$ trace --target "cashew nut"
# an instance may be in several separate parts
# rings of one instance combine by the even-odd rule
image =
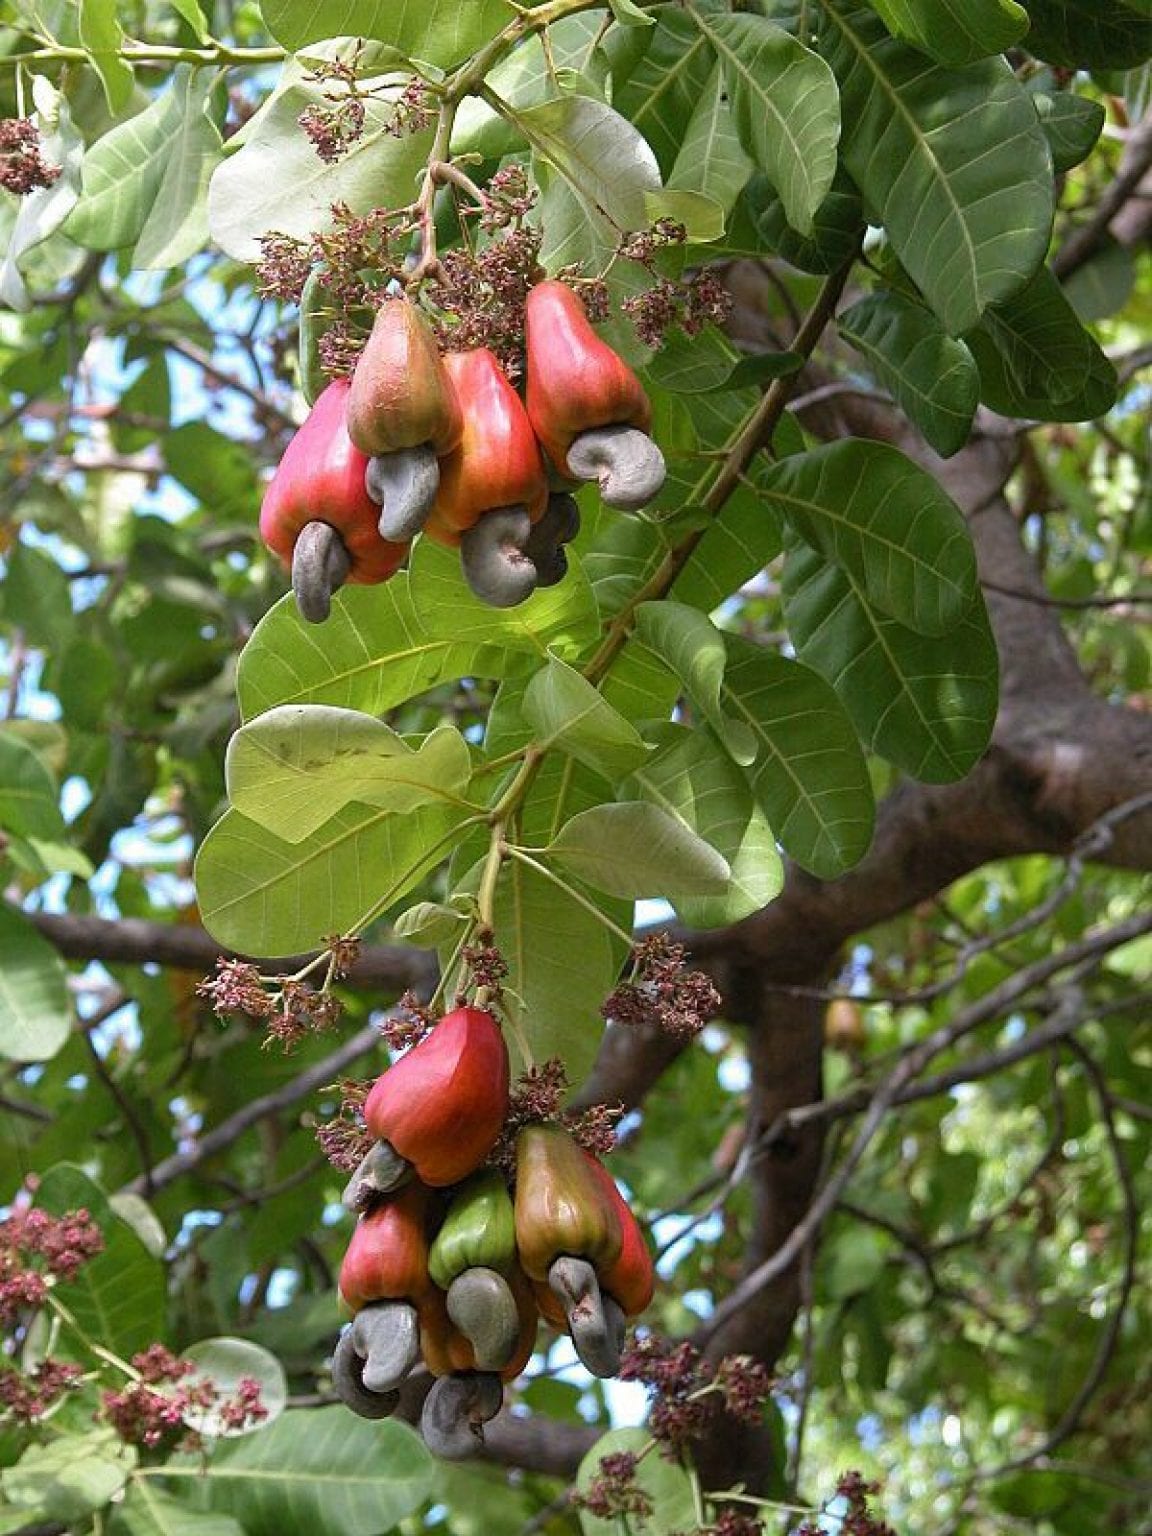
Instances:
[[[502,1405],[503,1393],[499,1377],[491,1373],[470,1372],[441,1377],[435,1382],[424,1403],[420,1424],[421,1433],[428,1447],[435,1454],[448,1460],[461,1460],[476,1454],[483,1446],[483,1425],[496,1415]]]
[[[436,498],[440,478],[439,463],[430,446],[426,444],[371,457],[365,475],[365,486],[368,496],[381,507],[378,527],[382,538],[395,543],[409,542],[422,530]]]
[[[617,1303],[609,1296],[602,1294],[594,1268],[587,1260],[562,1254],[551,1265],[548,1272],[548,1284],[564,1307],[574,1348],[581,1361],[592,1374],[601,1377],[612,1377],[618,1372],[624,1336],[624,1315]]]
[[[360,1213],[377,1197],[393,1191],[408,1181],[412,1174],[412,1165],[397,1153],[386,1140],[380,1139],[373,1144],[352,1175],[342,1193],[342,1205],[351,1212]]]
[[[519,1341],[520,1321],[515,1298],[505,1278],[490,1268],[477,1266],[464,1271],[453,1281],[447,1292],[447,1311],[452,1321],[472,1344],[477,1366],[481,1371],[500,1371],[513,1358]]]
[[[346,581],[351,568],[351,559],[343,539],[335,528],[323,521],[311,521],[303,527],[297,537],[293,550],[291,580],[299,612],[306,621],[321,624],[329,615],[332,594]]]
[[[576,537],[580,527],[580,516],[577,504],[569,493],[552,493],[542,518],[532,528],[525,545],[525,553],[536,565],[538,576],[537,587],[549,587],[558,583],[567,572],[568,563],[562,547]]]
[[[603,501],[608,505],[623,510],[640,510],[658,494],[666,479],[666,468],[662,453],[652,439],[638,429],[623,425],[612,425],[584,431],[577,435],[567,452],[568,467],[578,479],[598,480]]]
[[[364,1360],[356,1350],[351,1327],[342,1334],[337,1345],[332,1364],[332,1376],[334,1389],[345,1405],[358,1415],[367,1419],[381,1419],[390,1416],[398,1406],[400,1394],[395,1391],[380,1393],[370,1391],[363,1383]]]
[[[361,1373],[363,1384],[368,1390],[377,1393],[391,1393],[410,1372],[420,1355],[418,1313],[409,1302],[391,1300],[370,1304],[357,1313],[349,1332],[356,1352],[364,1362]]]
[[[493,509],[483,514],[474,526],[461,535],[460,550],[463,573],[470,588],[481,601],[498,608],[514,607],[531,595],[538,583],[537,568],[524,551],[532,528],[529,514],[522,505]]]

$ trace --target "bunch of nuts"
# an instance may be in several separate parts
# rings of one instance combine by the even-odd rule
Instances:
[[[358,1217],[338,1278],[342,1302],[353,1316],[333,1356],[333,1383],[343,1402],[366,1418],[383,1418],[399,1406],[399,1386],[421,1359],[435,1380],[424,1402],[420,1429],[430,1449],[445,1458],[460,1459],[479,1449],[485,1425],[503,1405],[503,1384],[518,1376],[534,1351],[540,1316],[569,1335],[581,1362],[596,1376],[613,1376],[618,1369],[626,1319],[643,1311],[652,1298],[655,1270],[639,1227],[609,1172],[558,1123],[528,1123],[517,1131],[512,1185],[499,1168],[489,1163],[509,1111],[509,1060],[499,1022],[486,1008],[464,1005],[453,1010],[376,1081],[364,1104],[364,1121],[375,1140],[348,1184],[343,1201]]]
[[[459,550],[464,577],[477,597],[494,607],[511,607],[562,579],[568,567],[563,548],[579,531],[579,515],[570,491],[581,482],[596,480],[607,506],[638,511],[657,495],[665,480],[664,457],[648,435],[650,404],[636,375],[594,331],[578,294],[558,280],[543,280],[529,290],[524,313],[525,389],[523,401],[492,351],[482,347],[441,355],[431,328],[416,303],[403,296],[384,299],[351,379],[336,379],[325,388],[287,449],[263,499],[259,525],[264,542],[290,569],[300,615],[315,623],[327,618],[332,595],[343,583],[378,583],[396,573],[417,533]]]

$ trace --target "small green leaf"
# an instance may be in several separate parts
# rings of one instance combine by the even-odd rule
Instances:
[[[950,336],[930,309],[890,290],[861,300],[839,315],[836,325],[841,335],[870,361],[880,382],[888,388],[931,446],[944,457],[949,457],[966,444],[979,397],[979,371],[965,343]]]
[[[727,654],[723,636],[707,616],[692,607],[668,600],[640,604],[635,611],[638,637],[660,656],[676,673],[690,699],[723,743],[735,762],[747,766],[757,757],[757,743],[750,729],[743,723],[729,718],[721,708],[720,699]]]
[[[207,44],[212,37],[203,9],[198,0],[172,0],[173,9],[186,21],[201,45]]]
[[[398,916],[392,924],[393,934],[397,939],[421,948],[432,949],[455,942],[466,919],[464,912],[448,905],[426,901],[416,903]]]
[[[650,27],[655,24],[655,18],[644,11],[631,0],[608,0],[608,4],[613,15],[619,24],[626,27],[632,27],[641,26]]]
[[[355,711],[312,705],[279,707],[258,717],[232,736],[226,759],[226,779],[231,802],[235,809],[290,843],[301,843],[352,801],[401,814],[433,801],[460,802],[472,774],[469,747],[456,729],[444,725],[431,733],[416,752],[382,721]]]
[[[6,902],[0,902],[0,1056],[25,1064],[52,1059],[64,1046],[72,1033],[73,1011],[67,988],[67,973],[58,953],[23,916]]]
[[[546,850],[550,857],[599,890],[624,898],[724,895],[732,873],[725,858],[682,822],[652,804],[634,802],[593,806],[568,820]]]
[[[205,1384],[224,1403],[235,1395],[242,1381],[251,1379],[259,1385],[261,1403],[266,1412],[259,1422],[245,1428],[230,1425],[217,1406],[191,1407],[184,1411],[184,1421],[194,1430],[213,1439],[248,1434],[256,1430],[262,1433],[284,1412],[287,1398],[287,1384],[283,1368],[275,1356],[257,1344],[244,1339],[222,1336],[199,1341],[183,1351],[183,1357],[191,1361],[197,1369],[187,1382],[192,1389]]]
[[[62,841],[66,834],[59,803],[58,788],[41,755],[11,729],[0,728],[0,827],[6,832],[33,838]]]
[[[135,1450],[121,1443],[111,1429],[99,1428],[82,1435],[66,1434],[44,1445],[31,1445],[14,1465],[0,1473],[0,1487],[8,1501],[44,1517],[70,1525],[84,1521],[96,1511],[102,1509],[126,1483],[135,1465]]]
[[[1024,7],[1013,0],[967,0],[959,7],[947,0],[869,0],[892,33],[947,66],[961,66],[1001,53],[1023,37],[1028,30],[1029,19]]]
[[[82,46],[87,50],[104,88],[109,110],[115,116],[130,102],[134,88],[134,74],[131,66],[119,55],[125,36],[118,20],[116,0],[79,0],[79,32]]]
[[[687,190],[664,188],[657,192],[646,192],[643,197],[647,221],[654,224],[659,220],[670,219],[683,226],[690,241],[697,243],[707,243],[720,239],[724,232],[725,220],[723,206],[710,196]]]
[[[1083,97],[1069,90],[1036,91],[1033,101],[1052,153],[1054,169],[1059,175],[1072,169],[1084,161],[1098,140],[1106,120],[1106,110],[1102,103]]]
[[[629,772],[648,755],[648,747],[628,720],[611,706],[581,674],[556,658],[550,658],[546,666],[536,673],[527,687],[521,706],[524,717],[536,731],[540,747],[557,747],[613,781]]]
[[[850,438],[783,460],[763,478],[763,493],[806,541],[848,572],[874,605],[922,634],[941,635],[970,607],[976,592],[976,567],[972,541],[962,514],[935,479],[887,444]]]
[[[829,65],[782,28],[759,15],[708,15],[694,10],[693,17],[721,61],[732,114],[744,149],[777,189],[790,223],[803,234],[813,229],[813,218],[832,184],[837,162],[836,148],[840,133],[839,95]]]
[[[830,685],[807,667],[729,635],[729,663],[725,677],[723,701],[728,711],[746,722],[756,735],[760,752],[749,772],[754,791],[781,843],[798,863],[822,879],[834,878],[860,860],[871,840],[875,808],[867,768],[855,733]]]

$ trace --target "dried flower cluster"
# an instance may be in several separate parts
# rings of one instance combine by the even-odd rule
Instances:
[[[764,1367],[749,1356],[725,1356],[711,1372],[698,1349],[687,1341],[676,1344],[651,1333],[632,1341],[623,1356],[619,1379],[644,1383],[652,1392],[648,1428],[665,1453],[674,1455],[705,1432],[722,1408],[741,1422],[757,1424],[773,1381]]]
[[[336,1115],[317,1128],[316,1138],[325,1156],[333,1167],[345,1173],[352,1173],[367,1154],[374,1140],[364,1124],[363,1107],[373,1080],[344,1078],[335,1086],[340,1094],[340,1103]]]
[[[687,336],[696,336],[708,322],[722,323],[730,312],[732,297],[712,272],[698,272],[677,281],[659,273],[656,263],[661,252],[686,240],[687,232],[683,225],[667,218],[656,221],[650,228],[625,234],[618,244],[616,255],[644,266],[654,280],[649,288],[622,301],[620,308],[631,319],[639,339],[652,348],[659,346],[670,330],[678,326]]]
[[[606,1000],[601,1011],[606,1019],[624,1024],[655,1029],[678,1040],[691,1040],[720,1010],[722,998],[706,973],[685,967],[685,948],[662,934],[653,934],[634,947],[633,954],[633,980],[620,984]]]
[[[838,1536],[896,1536],[895,1530],[871,1510],[870,1501],[880,1490],[879,1482],[866,1480],[861,1472],[853,1470],[842,1474],[838,1479],[834,1498],[826,1502],[825,1508],[830,1510],[837,1501],[843,1501],[845,1508],[833,1510],[838,1523]],[[822,1528],[818,1523],[807,1522],[798,1529],[796,1536],[821,1536]]]
[[[206,999],[218,1015],[241,1014],[267,1023],[266,1046],[277,1040],[289,1052],[308,1034],[322,1032],[332,1027],[343,1014],[343,1004],[326,988],[316,989],[297,979],[283,975],[267,977],[253,963],[221,957],[216,962],[216,974],[203,980],[196,988],[196,995]]]
[[[556,1122],[563,1126],[580,1146],[599,1157],[609,1154],[616,1145],[615,1127],[623,1112],[623,1105],[595,1105],[579,1110],[562,1110],[560,1106],[569,1087],[569,1079],[561,1058],[553,1056],[540,1065],[529,1068],[518,1077],[510,1092],[508,1115],[499,1141],[490,1160],[510,1175],[515,1172],[517,1135],[526,1125],[543,1122]]]
[[[21,197],[37,189],[51,187],[61,174],[61,168],[45,161],[38,127],[30,118],[2,118],[0,122],[0,187]]]
[[[523,371],[524,307],[528,292],[542,274],[538,262],[541,239],[538,229],[513,228],[475,253],[460,249],[450,250],[440,257],[440,281],[433,296],[438,313],[435,326],[440,344],[447,351],[462,351],[485,346],[496,355],[510,379],[516,380]]]
[[[411,990],[406,990],[391,1011],[376,1026],[384,1041],[392,1052],[400,1052],[419,1044],[436,1025],[437,1017],[430,1008],[425,1007]]]
[[[600,1460],[598,1473],[583,1493],[574,1494],[572,1502],[595,1517],[606,1520],[635,1517],[642,1521],[653,1513],[652,1500],[646,1491],[634,1480],[639,1460],[636,1455],[628,1452],[606,1454]]]
[[[81,1384],[84,1373],[80,1366],[47,1358],[29,1372],[23,1373],[15,1369],[0,1370],[0,1418],[8,1418],[17,1423],[29,1424],[42,1417],[68,1392]]]
[[[104,1249],[103,1235],[86,1210],[82,1208],[57,1217],[36,1208],[19,1208],[0,1223],[0,1324],[13,1324],[24,1309],[42,1304],[53,1281],[73,1279],[83,1265]]]
[[[391,87],[383,83],[366,88],[359,81],[365,47],[359,42],[350,57],[315,61],[313,69],[304,77],[310,82],[333,84],[337,89],[324,92],[322,101],[311,104],[299,115],[298,122],[323,162],[332,165],[362,138],[366,120],[366,101],[383,99]],[[390,116],[383,125],[383,132],[398,138],[419,131],[430,123],[434,115],[434,99],[427,85],[413,77],[396,98]]]
[[[158,1343],[132,1357],[131,1365],[140,1375],[119,1391],[102,1392],[100,1417],[111,1426],[122,1441],[141,1448],[195,1450],[202,1444],[201,1436],[186,1423],[187,1415],[211,1410],[224,1430],[250,1429],[269,1415],[262,1401],[260,1384],[253,1378],[241,1378],[233,1394],[221,1393],[206,1379],[190,1380],[196,1369],[193,1362],[176,1356]]]

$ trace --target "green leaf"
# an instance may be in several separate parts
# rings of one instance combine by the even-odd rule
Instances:
[[[803,46],[796,38],[761,16],[743,14],[710,16],[694,10],[693,17],[721,61],[732,113],[743,148],[777,188],[790,223],[803,234],[812,231],[814,216],[831,186],[836,168],[840,121],[839,98],[833,74],[824,60]]]
[[[59,954],[22,914],[5,902],[0,902],[0,1056],[21,1063],[51,1060],[64,1046],[72,1033],[73,1011],[67,988],[67,973]]]
[[[782,883],[782,866],[771,827],[754,800],[746,776],[741,774],[708,731],[693,731],[670,724],[651,734],[662,749],[620,786],[620,797],[645,800],[682,822],[726,858],[732,873],[728,887],[721,896],[679,896],[674,903],[683,922],[701,928],[727,925],[759,911],[778,894]]]
[[[842,167],[838,166],[831,188],[814,214],[811,234],[802,235],[788,222],[783,204],[766,177],[757,174],[748,185],[746,199],[760,236],[766,246],[800,271],[828,276],[838,270],[858,252],[864,235],[865,221],[859,192]]]
[[[631,0],[608,0],[608,4],[613,15],[619,24],[626,27],[644,26],[649,27],[655,25],[655,18],[641,9]]]
[[[1084,161],[1098,140],[1106,120],[1106,111],[1102,103],[1080,96],[1069,90],[1036,91],[1033,101],[1053,157],[1054,170],[1059,174],[1072,169]]]
[[[818,553],[798,544],[789,551],[784,571],[785,615],[798,655],[831,683],[865,744],[921,781],[939,783],[958,781],[975,765],[988,745],[996,715],[998,674],[996,648],[979,596],[956,626],[939,637],[924,637],[874,610],[846,573],[822,560]]]
[[[70,585],[67,576],[58,563],[42,550],[18,541],[7,554],[7,578],[3,587],[3,615],[8,624],[23,629],[27,642],[53,648],[68,639],[74,624]]]
[[[853,866],[866,851],[872,836],[874,803],[866,765],[855,734],[833,690],[820,676],[806,667],[732,636],[728,637],[729,663],[724,682],[724,704],[756,733],[760,752],[749,773],[755,794],[784,848],[797,862],[820,878],[831,879]]]
[[[301,621],[290,596],[274,606],[258,625],[240,658],[236,688],[245,720],[278,704],[325,703],[378,715],[440,683],[468,676],[495,679],[531,669],[550,653],[575,658],[595,642],[599,627],[594,598],[577,556],[569,555],[569,575],[555,587],[541,591],[513,610],[495,610],[478,602],[464,585],[455,553],[422,539],[414,552],[411,573],[400,573],[381,588],[349,587],[336,594],[329,619],[320,628]]]
[[[932,447],[945,458],[957,452],[967,441],[979,396],[979,373],[972,355],[963,342],[948,335],[935,315],[923,306],[891,290],[863,299],[837,317],[838,332],[870,361],[879,381],[886,386]]]
[[[134,245],[133,262],[137,267],[167,268],[177,266],[201,249],[208,236],[206,204],[209,177],[222,156],[222,140],[210,114],[213,73],[178,64],[169,87],[142,112],[116,125],[96,143],[84,159],[81,199],[67,225],[68,236],[94,250],[112,250]]]
[[[690,122],[715,65],[715,58],[687,12],[670,4],[662,4],[655,13],[656,25],[639,39],[633,34],[613,49],[613,104],[649,143],[663,173],[669,173],[679,155]],[[643,50],[632,68],[621,68],[620,44]]]
[[[1152,57],[1152,26],[1135,20],[1135,6],[1116,0],[1027,0],[1030,24],[1026,47],[1034,56],[1057,66],[1098,70],[1126,70],[1134,68]]]
[[[189,1488],[198,1490],[213,1511],[230,1515],[240,1523],[247,1536],[282,1536],[289,1531],[308,1531],[311,1536],[379,1536],[418,1510],[432,1491],[434,1469],[432,1458],[413,1428],[393,1420],[370,1422],[351,1416],[341,1404],[316,1410],[288,1410],[266,1432],[221,1443],[207,1463],[172,1461],[165,1466],[166,1475],[187,1479]]]
[[[718,327],[709,324],[698,335],[690,337],[677,328],[664,341],[653,359],[648,371],[661,388],[677,394],[698,394],[722,387],[731,376],[741,359],[741,355]]]
[[[220,1399],[227,1400],[235,1395],[243,1380],[253,1380],[259,1384],[261,1402],[267,1414],[256,1426],[237,1428],[228,1424],[217,1407],[191,1407],[184,1412],[184,1420],[194,1431],[214,1439],[267,1431],[285,1410],[287,1395],[286,1377],[279,1360],[267,1350],[249,1340],[222,1336],[199,1341],[183,1351],[183,1357],[195,1364],[196,1370],[187,1380],[191,1388],[207,1384]]]
[[[959,7],[946,0],[869,0],[891,33],[947,66],[959,67],[1002,52],[1025,35],[1029,26],[1028,13],[1014,0],[966,0]]]
[[[294,82],[277,92],[261,111],[239,150],[216,169],[207,195],[210,236],[229,256],[253,264],[260,256],[260,238],[274,230],[303,240],[332,227],[334,203],[347,204],[355,215],[379,206],[401,206],[413,199],[417,178],[431,149],[432,127],[396,137],[387,132],[400,86],[387,86],[364,98],[366,116],[363,134],[335,164],[324,164],[297,122],[304,109],[322,102],[325,85]]]
[[[78,1523],[104,1507],[129,1479],[136,1459],[134,1450],[122,1444],[111,1429],[99,1428],[84,1434],[66,1434],[46,1444],[29,1446],[17,1463],[0,1473],[0,1487],[8,1501],[56,1522]]]
[[[581,674],[556,658],[550,658],[546,666],[535,674],[528,685],[521,706],[524,717],[535,730],[540,747],[556,747],[613,781],[623,777],[648,755],[648,747],[628,720],[611,706]]]
[[[707,617],[697,609],[670,600],[642,603],[635,611],[636,631],[640,639],[661,657],[678,676],[688,696],[720,739],[735,762],[746,766],[756,758],[757,741],[745,724],[727,717],[719,703],[727,655],[723,635]]]
[[[398,916],[392,925],[395,938],[422,948],[435,948],[455,942],[466,919],[464,912],[448,905],[424,901],[416,903]]]
[[[0,826],[5,832],[49,840],[64,840],[65,826],[60,809],[58,788],[41,755],[11,730],[0,727]]]
[[[118,1505],[107,1528],[109,1536],[246,1536],[243,1528],[229,1516],[197,1513],[162,1491],[153,1479],[133,1479],[122,1502]]]
[[[725,214],[730,213],[753,170],[753,162],[744,151],[726,95],[722,68],[717,64],[712,70],[702,91],[696,97],[691,116],[685,129],[666,183],[668,190],[695,191],[713,200]]]
[[[164,436],[163,449],[166,468],[212,515],[214,521],[241,520],[248,526],[254,504],[259,498],[259,485],[251,453],[243,444],[202,421],[188,421]]]
[[[203,45],[209,42],[211,34],[203,9],[198,0],[172,0],[173,9],[186,21],[199,42]]]
[[[117,116],[131,100],[135,82],[132,67],[120,55],[124,34],[118,18],[116,0],[79,0],[79,33],[82,46],[87,50],[103,86],[110,113]]]
[[[670,219],[684,227],[688,240],[699,243],[708,243],[719,239],[724,233],[724,208],[714,199],[697,192],[664,188],[659,191],[644,193],[644,206],[648,222],[654,224],[663,219]]]
[[[421,0],[416,4],[384,0],[320,0],[302,7],[297,0],[262,0],[260,9],[267,27],[275,39],[291,52],[321,40],[338,37],[374,39],[392,46],[401,54],[446,69],[462,61],[499,32],[511,17],[504,0]]]
[[[1129,301],[1135,286],[1137,272],[1135,256],[1127,247],[1108,237],[1092,257],[1074,271],[1063,285],[1063,292],[1081,321],[1087,323],[1108,319],[1119,312]]]
[[[195,870],[197,898],[205,928],[224,947],[267,958],[319,949],[324,934],[350,931],[381,903],[380,911],[400,899],[447,853],[453,829],[462,814],[439,805],[423,805],[403,816],[352,803],[301,842],[287,843],[232,809],[214,825],[199,849]]]
[[[1046,141],[1029,96],[1003,59],[988,59],[954,72],[926,64],[923,55],[888,37],[877,18],[859,9],[846,14],[821,0],[829,26],[829,59],[840,81],[845,120],[853,125],[842,146],[845,165],[862,193],[871,222],[883,225],[899,258],[945,326],[954,335],[970,329],[989,304],[1007,300],[1031,278],[1046,254],[1053,212],[1051,163]]]
[[[225,770],[230,802],[236,810],[291,844],[303,841],[352,801],[400,814],[434,801],[460,802],[471,776],[471,758],[463,737],[450,725],[433,730],[416,752],[379,719],[355,711],[313,706],[281,706],[262,715],[236,733],[229,744]]]
[[[940,635],[949,629],[971,604],[976,592],[976,567],[972,541],[962,514],[935,479],[887,444],[849,438],[782,461],[763,480],[763,493],[809,544],[850,573],[872,604],[923,634]]]
[[[540,261],[550,273],[573,262],[604,262],[618,244],[620,232],[642,229],[649,223],[643,196],[660,188],[659,168],[650,146],[628,120],[602,102],[583,96],[571,96],[514,112],[513,120],[532,148],[534,172],[542,194],[536,211],[543,236]]]
[[[670,1536],[677,1530],[688,1531],[700,1527],[695,1511],[692,1480],[680,1464],[659,1455],[644,1454],[636,1467],[635,1482],[648,1496],[654,1513],[644,1521],[645,1536]],[[587,1493],[592,1482],[601,1475],[601,1461],[604,1457],[626,1453],[638,1458],[645,1452],[650,1439],[647,1430],[640,1428],[625,1428],[611,1431],[598,1440],[582,1460],[577,1477],[577,1487],[581,1493]],[[619,1536],[620,1523],[614,1519],[601,1519],[582,1508],[578,1514],[584,1536]]]
[[[627,899],[725,894],[732,873],[725,858],[687,827],[685,822],[650,804],[632,802],[593,806],[567,821],[547,849],[548,856],[599,890]]]
[[[69,1163],[59,1163],[44,1172],[36,1193],[36,1205],[55,1216],[84,1207],[102,1231],[105,1245],[101,1253],[84,1264],[73,1279],[61,1284],[59,1294],[86,1338],[126,1358],[160,1339],[165,1329],[166,1285],[164,1265],[150,1253],[133,1228],[114,1213],[103,1190],[80,1168]],[[76,1342],[69,1336],[70,1349]]]
[[[1099,416],[1115,402],[1114,372],[1090,333],[1084,328],[1052,272],[1043,267],[1025,289],[1012,300],[989,310],[967,339],[980,367],[982,400],[1003,414],[1052,420],[1085,420],[1085,412]],[[1109,374],[1113,380],[1112,394],[1102,409],[1098,387]]]
[[[85,151],[84,141],[73,122],[67,101],[45,76],[34,76],[31,88],[36,109],[34,120],[40,132],[42,153],[47,164],[60,167],[60,174],[49,187],[38,187],[20,199],[7,236],[0,272],[0,303],[25,313],[33,304],[24,279],[41,257],[59,246],[58,240],[44,250],[45,243],[62,228],[77,203]],[[58,368],[52,367],[52,378],[58,378]],[[34,252],[40,253],[29,262],[27,258]]]

